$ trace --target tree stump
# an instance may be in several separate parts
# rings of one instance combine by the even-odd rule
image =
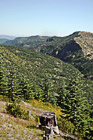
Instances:
[[[43,135],[43,140],[50,140],[50,138],[52,138],[55,133],[58,134],[59,134],[59,130],[57,124],[56,114],[52,112],[45,112],[39,115],[41,125],[39,126],[44,129],[45,133],[45,135]]]
[[[30,120],[31,117],[31,111],[29,110],[28,109],[27,113],[29,117]]]

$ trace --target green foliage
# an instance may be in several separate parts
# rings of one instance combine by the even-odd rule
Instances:
[[[35,99],[43,101],[47,101],[51,103],[56,104],[57,100],[56,102],[57,99],[55,95],[57,95],[57,88],[60,84],[60,80],[61,82],[64,77],[65,81],[68,81],[67,78],[71,79],[70,78],[75,75],[74,74],[75,71],[79,72],[72,66],[64,63],[63,62],[52,57],[46,56],[48,55],[43,55],[40,53],[35,53],[37,52],[30,50],[32,51],[25,50],[21,48],[13,47],[7,47],[1,46],[0,49],[3,50],[3,53],[1,53],[4,59],[6,69],[8,73],[7,77],[8,79],[8,88],[9,88],[8,92],[8,96],[11,100],[15,100],[17,98],[26,99],[26,100],[35,98]],[[69,72],[70,70],[71,74]],[[48,81],[46,80],[47,78],[48,80]]]
[[[47,55],[44,55],[31,50],[25,50],[21,48],[13,47],[7,47],[1,46],[0,49],[3,60],[1,64],[2,66],[0,69],[0,77],[1,83],[0,87],[2,92],[1,95],[6,95],[13,101],[17,99],[24,100],[30,100],[35,99],[39,101],[52,103],[54,106],[59,105],[62,109],[62,113],[64,113],[65,114],[61,116],[62,121],[62,125],[60,119],[59,122],[60,127],[65,126],[64,131],[68,130],[67,131],[67,133],[73,133],[77,130],[81,135],[82,133],[82,137],[86,137],[87,133],[89,137],[91,134],[91,129],[89,129],[93,126],[91,122],[92,116],[92,102],[90,93],[92,90],[92,84],[90,80],[84,81],[86,80],[82,78],[82,74],[75,68],[71,65],[63,62],[62,61]],[[25,111],[20,109],[20,107],[14,103],[13,105],[9,105],[8,110],[11,112],[9,113],[15,116],[15,117],[26,118],[26,113]],[[36,104],[36,100],[35,103],[33,104]]]
[[[13,68],[15,68],[13,64],[12,69],[10,65],[10,69],[11,68],[9,71],[7,77],[8,75],[8,89],[9,87],[8,92],[8,97],[13,101],[14,101],[16,92],[16,70]]]
[[[4,72],[5,68],[3,57],[2,57],[0,53],[0,94],[4,96],[8,95],[7,94],[8,86],[7,87],[8,82],[7,79],[8,81],[7,77],[7,73]]]
[[[2,41],[4,45],[17,46],[25,48],[25,49],[34,48],[38,45],[45,43],[46,41],[49,37],[47,36],[32,36],[30,37],[20,37],[13,39],[15,40],[11,40],[4,42],[6,41],[0,40]]]
[[[27,100],[29,99],[33,99],[34,97],[33,92],[31,88],[32,86],[28,78],[29,77],[27,77],[23,75],[24,76],[20,78],[19,84],[17,92],[17,97],[20,98]]]
[[[29,116],[27,112],[26,112],[22,109],[21,109],[20,105],[19,105],[14,102],[13,104],[7,104],[6,108],[7,112],[15,117],[21,118],[24,119],[29,119]]]
[[[89,136],[90,134],[91,133],[89,129],[90,129],[90,123],[92,126],[93,124],[91,124],[90,111],[89,104],[87,98],[84,97],[85,94],[83,90],[83,85],[80,79],[78,78],[80,77],[76,77],[73,79],[71,79],[69,83],[70,83],[68,87],[65,84],[63,80],[62,88],[60,89],[59,90],[58,104],[63,108],[62,112],[66,113],[67,115],[61,117],[64,118],[65,118],[64,122],[68,121],[67,122],[69,121],[70,122],[65,124],[68,126],[69,123],[71,123],[74,125],[76,131],[78,131],[81,135],[86,137],[86,132],[89,132]]]
[[[9,98],[7,96],[1,95],[0,96],[0,101],[4,101],[9,102]]]
[[[50,55],[58,58],[73,65],[81,71],[84,75],[86,77],[90,79],[93,79],[93,61],[92,57],[93,59],[92,49],[93,49],[92,47],[93,33],[81,32],[76,32],[68,36],[64,37],[52,37],[46,40],[48,41],[42,45],[39,45],[35,48],[33,48],[37,51],[41,52],[45,54],[49,54]]]
[[[93,93],[92,95],[93,87],[93,52],[92,54],[93,46],[92,48],[93,33],[83,32],[76,32],[68,36],[64,37],[52,37],[48,39],[47,38],[47,42],[41,45],[39,45],[35,48],[33,49],[39,52],[53,56],[60,59],[65,62],[69,63],[79,70],[83,75],[84,76],[85,84],[87,81],[85,80],[89,80],[88,81],[89,86],[88,84],[90,90],[88,90],[88,99],[89,97],[91,101],[90,101],[93,105]],[[86,83],[84,86],[84,90],[87,90]],[[64,75],[63,73],[62,75]],[[85,96],[87,96],[86,94]]]
[[[72,134],[76,134],[74,133],[77,132],[76,128],[73,123],[70,122],[72,121],[67,121],[67,120],[60,117],[58,119],[58,125],[60,130],[66,133]]]

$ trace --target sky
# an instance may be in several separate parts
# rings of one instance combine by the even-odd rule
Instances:
[[[76,31],[82,31],[93,32],[93,0],[0,0],[0,35],[4,35],[23,36],[40,35],[59,36],[65,36],[70,34]]]

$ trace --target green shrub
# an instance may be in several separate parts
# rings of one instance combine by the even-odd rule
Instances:
[[[58,125],[60,129],[61,130],[66,133],[73,134],[75,133],[75,129],[76,129],[74,125],[74,124],[69,121],[67,121],[67,120],[60,117],[59,119],[58,117]]]
[[[4,101],[9,102],[9,98],[6,96],[0,95],[0,101]]]
[[[21,118],[24,119],[29,119],[29,117],[28,112],[26,112],[22,109],[21,108],[19,104],[18,106],[15,102],[12,104],[7,104],[6,107],[7,112],[15,117]]]

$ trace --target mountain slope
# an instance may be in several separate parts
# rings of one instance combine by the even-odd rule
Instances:
[[[60,128],[64,130],[65,132],[69,132],[68,131],[72,134],[77,131],[83,134],[82,137],[91,137],[92,131],[92,113],[93,115],[92,108],[92,103],[93,99],[92,92],[93,87],[91,85],[91,81],[84,79],[83,75],[79,72],[79,70],[74,67],[70,64],[64,62],[56,58],[40,53],[36,52],[32,50],[28,50],[18,47],[0,46],[0,65],[1,63],[0,72],[0,78],[1,82],[0,89],[0,95],[2,95],[9,98],[9,100],[13,101],[18,101],[22,100],[26,101],[30,101],[34,99],[45,102],[52,103],[54,106],[59,105],[62,109],[63,113],[59,119],[59,124]],[[62,126],[64,126],[65,124],[65,130]],[[83,126],[84,130],[82,131]],[[27,129],[28,133],[30,132]],[[36,104],[36,102],[33,103]],[[42,105],[43,107],[43,102]],[[14,107],[15,109],[15,104]]]
[[[29,48],[31,47],[31,48],[35,47],[40,44],[44,43],[49,37],[47,36],[42,36],[36,35],[38,36],[23,37],[19,37],[14,39],[15,40],[7,41],[3,44],[5,45],[18,46],[20,47]]]
[[[0,44],[2,44],[6,42],[7,40],[8,42],[8,39],[0,38]]]
[[[64,37],[54,37],[47,39],[47,43],[43,44],[40,46],[38,46],[36,50],[44,52],[42,51],[45,51],[45,53],[57,56],[60,52],[62,49],[62,55],[65,54],[63,55],[67,55],[72,52],[68,52],[71,51],[77,51],[79,48],[79,51],[81,47],[83,54],[84,52],[84,55],[88,57],[93,58],[93,33],[83,32],[74,32],[74,33],[68,36]],[[50,49],[49,51],[49,47],[50,45]],[[75,43],[77,44],[74,44]],[[76,45],[78,46],[75,46]],[[80,45],[80,48],[79,47]]]
[[[36,51],[37,52],[42,52],[42,53],[50,55],[58,58],[64,61],[65,62],[69,63],[76,67],[84,76],[84,77],[89,79],[93,79],[93,45],[93,33],[85,32],[74,32],[74,33],[68,36],[62,37],[52,37],[50,38],[46,36],[38,36],[24,37],[20,37],[10,41],[7,41],[3,44],[7,45],[16,46],[22,47],[28,49],[32,49]]]
[[[55,108],[53,107],[49,105],[49,106],[43,104],[43,108],[39,106],[39,108],[35,106],[34,105],[35,100],[34,100],[30,103],[29,103],[22,101],[20,103],[21,109],[22,107],[25,111],[30,110],[31,112],[31,118],[29,119],[23,119],[17,118],[7,113],[6,108],[6,104],[10,104],[8,102],[0,101],[0,139],[2,140],[11,139],[15,140],[15,139],[19,140],[17,139],[23,140],[27,139],[36,140],[36,139],[38,140],[42,140],[43,136],[43,133],[45,133],[36,126],[40,123],[38,122],[36,122],[36,117],[38,118],[41,113],[45,111],[51,111],[53,110],[57,112],[61,110],[57,108]],[[35,102],[39,105],[41,103]],[[44,107],[47,107],[46,110]],[[59,139],[60,138],[57,138],[55,139]],[[48,108],[51,107],[51,109]],[[62,138],[60,137],[61,140]],[[42,106],[42,103],[41,104]]]
[[[1,40],[2,38],[11,40],[15,39],[15,36],[5,35],[0,35]]]
[[[9,74],[9,76],[12,70],[15,73],[13,74],[16,80],[18,87],[21,83],[21,81],[28,79],[29,82],[33,90],[34,91],[40,88],[44,93],[45,87],[45,86],[47,83],[49,87],[46,87],[51,91],[49,91],[52,95],[56,94],[58,89],[62,86],[62,81],[64,80],[68,86],[69,82],[70,84],[70,80],[77,76],[78,76],[81,78],[82,78],[82,74],[75,68],[72,65],[68,64],[65,63],[60,60],[50,56],[35,52],[36,51],[30,50],[32,51],[21,49],[23,48],[13,47],[7,47],[1,46],[0,48],[1,54],[1,58],[2,58],[4,62],[3,62],[6,68],[6,72],[10,73]],[[9,70],[10,72],[8,72]],[[24,77],[24,79],[22,78]]]
[[[38,53],[32,50],[27,50],[17,47],[8,47],[2,46],[0,47],[1,57],[5,63],[6,71],[6,72],[11,71],[9,72],[14,71],[17,83],[18,87],[19,86],[24,76],[25,79],[29,79],[29,83],[30,83],[33,90],[34,91],[38,89],[42,89],[43,93],[44,91],[45,85],[48,84],[49,86],[49,92],[54,95],[55,95],[62,86],[64,80],[68,86],[71,81],[71,79],[73,79],[77,77],[83,78],[83,75],[75,68],[73,66],[53,57],[47,55],[41,54],[43,53]],[[85,95],[92,101],[92,82],[85,79],[83,82],[85,81],[85,85],[84,88],[89,94]]]
[[[21,101],[20,104],[21,109],[24,109],[25,111],[30,110],[31,112],[31,118],[29,119],[25,119],[17,118],[13,116],[8,113],[7,114],[6,106],[7,104],[11,104],[11,103],[0,100],[0,139],[2,140],[11,139],[15,140],[15,139],[19,140],[17,139],[23,140],[27,139],[36,140],[42,140],[44,132],[44,131],[39,128],[40,123],[39,120],[39,115],[44,112],[52,112],[56,113],[57,119],[58,124],[59,122],[58,118],[60,118],[61,113],[62,115],[61,108],[59,107],[54,107],[50,104],[49,103],[45,103],[34,100],[30,101],[29,103],[27,102]],[[54,138],[51,139],[56,140],[67,140],[65,139],[74,140],[78,140],[76,139],[78,138],[73,135],[66,134],[66,132],[60,130],[60,136],[54,135]],[[64,127],[63,128],[64,130]]]
[[[42,52],[42,53],[50,55],[58,58],[66,62],[70,63],[80,70],[85,77],[92,79],[93,77],[93,33],[83,32],[76,32],[68,36],[64,37],[53,37],[48,39],[47,42],[36,47],[35,50],[38,52]]]

